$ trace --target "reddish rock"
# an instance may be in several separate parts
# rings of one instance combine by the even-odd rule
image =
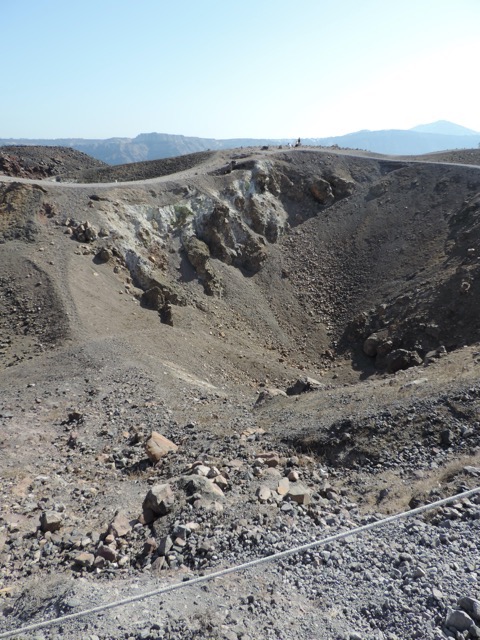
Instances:
[[[108,533],[113,535],[115,537],[124,537],[130,533],[132,529],[129,520],[123,511],[117,511],[115,516],[108,529]]]
[[[164,456],[171,451],[175,451],[179,448],[171,441],[157,432],[153,431],[145,446],[147,456],[153,463],[157,463]]]
[[[82,552],[76,556],[74,560],[74,564],[81,567],[85,567],[89,568],[93,566],[96,557],[92,554],[87,552]]]
[[[111,562],[115,562],[117,560],[118,554],[117,550],[107,545],[101,544],[98,548],[96,552],[96,556],[104,559]]]

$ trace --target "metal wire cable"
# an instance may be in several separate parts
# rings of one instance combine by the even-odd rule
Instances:
[[[456,501],[469,498],[480,491],[480,486],[476,488],[421,506],[405,512],[401,512],[359,527],[345,531],[308,543],[237,565],[186,581],[165,586],[145,593],[132,596],[109,603],[104,604],[88,609],[1,633],[0,639],[12,637],[16,635],[60,624],[74,619],[91,615],[156,596],[161,595],[181,589],[194,586],[221,577],[293,555],[307,551],[316,547],[357,535],[399,520],[418,515]]]

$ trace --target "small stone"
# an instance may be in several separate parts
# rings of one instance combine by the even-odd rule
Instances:
[[[118,552],[111,547],[107,545],[101,544],[96,551],[96,556],[104,559],[111,562],[115,562],[118,556]]]
[[[183,525],[176,525],[174,529],[173,535],[177,538],[179,538],[183,540],[186,540],[190,534],[190,530],[187,526]]]
[[[143,549],[143,555],[147,556],[153,554],[157,549],[157,543],[155,539],[151,537],[150,537],[145,541]]]
[[[129,555],[125,555],[118,559],[118,566],[121,567],[126,566],[130,561],[130,557]]]
[[[214,484],[216,484],[222,491],[226,489],[229,485],[229,484],[226,478],[222,475],[217,475],[213,480]]]
[[[192,470],[189,472],[193,475],[198,475],[204,477],[208,477],[211,470],[208,466],[201,464],[194,466]]]
[[[260,502],[265,502],[269,500],[271,496],[271,492],[270,488],[264,485],[262,485],[257,489],[256,494],[257,497]]]
[[[294,470],[291,470],[288,475],[287,477],[290,482],[297,482],[299,479],[299,475],[298,471]]]
[[[95,559],[95,557],[92,553],[82,552],[76,556],[74,560],[74,564],[78,566],[85,567],[89,568],[93,566]]]
[[[269,453],[264,453],[260,454],[256,457],[260,460],[268,467],[275,467],[279,465],[280,464],[280,460],[279,455],[273,452],[267,452]]]
[[[166,560],[164,556],[159,556],[152,562],[151,567],[152,572],[156,574],[160,572],[165,565],[166,564]]]
[[[279,484],[278,482],[277,492],[279,495],[284,496],[288,493],[290,486],[290,482],[288,478],[285,477],[280,479]]]
[[[418,567],[413,571],[413,578],[417,579],[422,578],[426,577],[426,573],[422,568]]]
[[[164,536],[159,540],[158,545],[158,553],[160,556],[164,556],[168,554],[171,549],[173,545],[172,537],[168,536]]]
[[[466,474],[474,476],[480,476],[480,467],[469,466],[465,466],[464,468],[463,466],[463,470]]]
[[[132,529],[129,520],[123,511],[117,511],[115,516],[108,529],[109,533],[116,537],[124,537],[130,533]]]
[[[106,247],[102,247],[98,252],[96,255],[96,259],[100,262],[106,263],[107,262],[111,260],[113,256],[112,251]]]

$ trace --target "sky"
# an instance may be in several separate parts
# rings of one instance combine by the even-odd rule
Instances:
[[[134,137],[141,133],[157,132],[211,138],[283,138],[335,136],[364,129],[404,129],[445,119],[480,132],[480,85],[477,78],[480,55],[480,0],[78,0],[0,0],[1,31],[0,44],[0,138],[89,138]]]

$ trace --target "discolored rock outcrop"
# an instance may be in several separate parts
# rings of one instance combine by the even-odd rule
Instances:
[[[40,186],[24,184],[14,182],[10,184],[0,185],[0,242],[4,242],[16,239],[24,241],[33,242],[37,234],[37,228],[36,215],[42,211],[42,207],[44,194],[44,190]]]
[[[226,264],[240,268],[250,273],[258,272],[266,258],[266,253],[264,248],[265,242],[264,237],[255,235],[252,231],[238,215],[225,204],[219,202],[214,205],[211,214],[196,222],[196,229],[197,237],[204,241],[208,247],[212,257],[220,260]]]
[[[310,185],[310,190],[312,195],[316,201],[325,206],[334,202],[335,198],[332,188],[331,184],[322,178],[320,177],[315,178]]]
[[[210,251],[208,245],[194,235],[183,234],[182,243],[188,259],[196,271],[199,278],[203,285],[206,295],[215,295],[220,293],[221,289],[221,283],[216,275],[210,259]]]

